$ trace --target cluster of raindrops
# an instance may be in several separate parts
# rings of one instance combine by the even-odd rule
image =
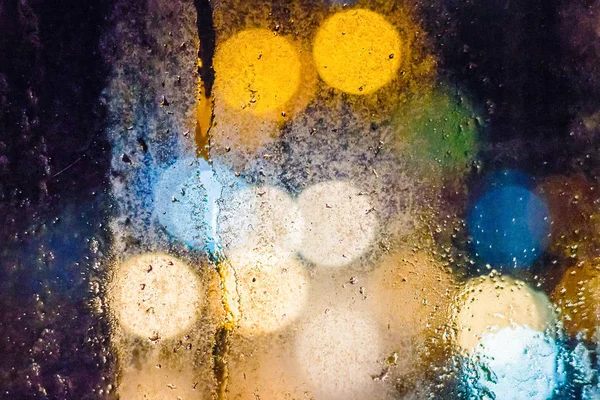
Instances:
[[[593,399],[595,374],[585,344],[572,351],[566,343],[572,338],[597,343],[599,270],[592,245],[578,247],[581,240],[598,235],[596,187],[580,177],[538,179],[516,169],[498,168],[482,175],[477,159],[487,126],[467,93],[442,77],[407,82],[406,71],[427,70],[431,59],[424,55],[422,65],[405,68],[419,48],[409,34],[416,26],[366,8],[336,5],[321,19],[308,46],[302,36],[256,26],[242,28],[219,37],[215,53],[214,116],[210,130],[210,162],[197,157],[187,147],[175,161],[163,163],[143,184],[150,187],[152,218],[168,238],[167,245],[203,260],[193,264],[162,252],[148,252],[116,263],[108,300],[118,323],[130,336],[160,343],[203,330],[203,314],[216,314],[213,357],[220,384],[241,398],[297,395],[303,393],[329,399],[392,398],[405,390],[416,390],[429,374],[449,370],[455,375],[443,390],[464,391],[467,397],[544,400],[560,393],[573,373],[568,365],[579,365]],[[536,277],[551,255],[569,268],[556,269],[556,287],[543,286]],[[445,242],[441,225],[453,218],[459,221]],[[221,314],[206,306],[204,299],[214,297],[222,307]],[[213,281],[202,279],[207,265],[214,266]],[[461,199],[455,209],[444,203],[451,196]],[[430,211],[440,204],[448,207],[448,215]],[[188,374],[174,365],[178,379]]]

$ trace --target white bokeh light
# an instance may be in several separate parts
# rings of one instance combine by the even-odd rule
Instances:
[[[233,253],[229,258],[230,264],[235,272],[235,280],[228,280],[226,284],[235,284],[236,288],[227,288],[229,293],[234,293],[239,296],[237,313],[235,317],[240,333],[250,335],[273,332],[283,328],[298,318],[306,303],[308,296],[308,274],[301,263],[295,257],[283,257],[266,253],[249,251]]]
[[[496,400],[546,400],[552,397],[555,389],[564,379],[564,370],[559,360],[559,350],[555,340],[541,332],[520,326],[506,327],[494,333],[486,335],[478,344],[473,357],[474,367],[465,369],[465,375],[471,379],[471,395],[483,395],[483,398],[489,398],[489,393],[494,394]]]
[[[202,284],[194,272],[183,262],[166,254],[156,253],[150,253],[130,258],[116,267],[109,291],[109,303],[119,322],[128,332],[147,338],[162,339],[174,336],[190,328],[196,319],[200,309],[201,301]]]
[[[368,194],[363,192],[348,182],[340,181],[328,181],[311,186],[300,194],[298,201],[305,228],[300,252],[304,258],[318,265],[330,267],[338,267],[348,265],[363,254],[374,239],[377,226],[376,212]]]
[[[381,373],[382,367],[378,362],[382,355],[382,343],[378,329],[377,324],[365,314],[352,311],[342,311],[335,309],[328,309],[324,312],[310,319],[299,327],[295,344],[295,352],[297,360],[304,377],[312,388],[316,398],[337,399],[365,399],[373,395],[374,385],[373,377]]]
[[[250,251],[274,254],[280,257],[291,256],[296,252],[301,242],[303,222],[296,204],[290,196],[282,190],[272,186],[252,186],[234,192],[229,196],[224,196],[219,218],[219,230],[221,241],[227,255],[237,251]]]

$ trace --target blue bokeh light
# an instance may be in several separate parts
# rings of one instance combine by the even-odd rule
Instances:
[[[221,195],[222,186],[217,179],[212,168],[204,159],[180,159],[163,171],[159,178],[155,191],[155,197],[154,206],[160,223],[170,235],[194,248],[205,248],[211,253],[215,252],[218,245],[217,229],[218,201]]]
[[[500,181],[496,181],[477,201],[469,214],[467,222],[468,228],[473,240],[476,253],[483,261],[495,267],[527,267],[540,257],[547,245],[550,232],[550,216],[548,207],[543,200],[524,186],[517,184],[515,179],[510,179],[510,174],[500,174],[500,178],[509,177]]]

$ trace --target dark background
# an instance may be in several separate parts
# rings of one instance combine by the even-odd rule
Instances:
[[[109,146],[103,135],[105,112],[100,95],[106,84],[109,68],[102,60],[98,45],[111,4],[101,1],[32,1],[0,0],[0,399],[73,399],[102,398],[99,392],[109,384],[111,378],[106,325],[101,315],[93,312],[96,282],[103,274],[101,259],[106,247],[107,175],[109,168]]]

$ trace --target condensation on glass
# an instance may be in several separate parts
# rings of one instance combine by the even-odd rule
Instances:
[[[73,221],[46,229],[50,248],[75,230],[84,237],[97,265],[86,269],[90,289],[76,315],[91,315],[103,329],[90,330],[86,340],[102,342],[104,377],[86,398],[155,399],[551,399],[599,399],[597,352],[600,300],[598,152],[597,78],[597,5],[494,1],[483,4],[370,0],[212,1],[119,0],[111,3],[98,49],[109,74],[100,96],[106,110],[105,138],[110,145],[102,226],[103,242]],[[57,399],[42,384],[36,395]],[[17,388],[2,393],[19,399]]]

